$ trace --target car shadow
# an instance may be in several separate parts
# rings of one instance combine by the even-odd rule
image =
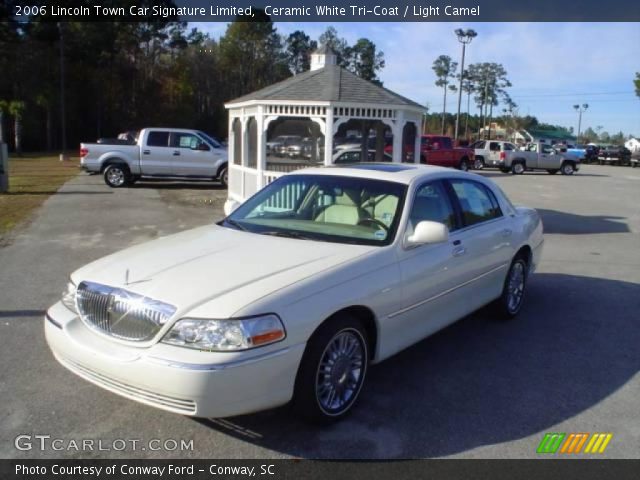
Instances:
[[[349,417],[328,427],[311,426],[294,417],[287,407],[255,414],[225,419],[201,419],[197,421],[218,431],[268,449],[297,457],[330,459],[411,458],[437,457],[461,453],[481,446],[517,440],[548,430],[592,407],[626,384],[640,370],[640,358],[637,353],[640,337],[636,316],[640,306],[640,288],[636,283],[561,274],[543,273],[531,277],[527,300],[518,318],[505,322],[495,320],[488,309],[483,309],[378,365],[371,368],[358,405]],[[535,440],[531,446],[532,451],[538,446]]]
[[[544,231],[547,234],[566,234],[570,235],[579,234],[627,233],[631,231],[625,221],[626,217],[602,215],[581,215],[554,210],[536,208],[543,221]]]
[[[181,189],[188,190],[227,190],[221,184],[210,181],[173,181],[163,180],[143,179],[128,187],[130,188],[139,189],[148,188],[174,190]]]
[[[471,170],[472,173],[476,173],[488,177],[517,177],[521,175],[514,175],[510,172],[504,173],[497,171],[488,171],[484,169],[482,170]],[[574,176],[587,177],[609,177],[609,175],[601,174],[585,173],[581,171],[575,173]],[[548,172],[544,171],[527,171],[522,175],[531,176],[552,176]],[[561,177],[565,176],[559,173],[554,176]]]

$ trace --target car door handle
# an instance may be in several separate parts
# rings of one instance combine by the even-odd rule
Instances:
[[[150,150],[144,150],[142,153],[146,155],[149,155],[150,154]]]
[[[173,154],[173,156],[180,156],[180,152],[178,151],[174,151]]]
[[[452,252],[453,256],[457,257],[458,256],[464,255],[466,253],[466,249],[464,246],[460,245],[454,248]]]
[[[501,235],[504,237],[508,237],[511,236],[512,232],[512,230],[510,229],[504,229],[501,231]]]

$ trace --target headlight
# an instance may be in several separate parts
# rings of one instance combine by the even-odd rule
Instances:
[[[271,314],[252,318],[243,319],[208,320],[200,319],[183,319],[178,321],[161,341],[168,344],[177,345],[196,349],[214,351],[229,351],[250,349],[279,341],[285,338],[285,330],[279,318]]]
[[[68,309],[78,314],[75,300],[76,296],[77,288],[72,282],[68,282],[66,289],[63,293],[61,301]]]

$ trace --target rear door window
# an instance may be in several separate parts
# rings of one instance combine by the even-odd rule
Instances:
[[[489,189],[480,183],[474,181],[451,179],[450,183],[454,191],[461,209],[462,216],[465,226],[470,226],[501,217],[502,213],[495,197]]]
[[[147,142],[147,146],[162,147],[169,147],[169,135],[170,135],[168,131],[151,131],[148,135]]]

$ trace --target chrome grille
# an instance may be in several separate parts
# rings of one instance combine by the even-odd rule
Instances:
[[[124,340],[137,341],[144,341],[152,339],[166,322],[176,312],[174,306],[121,289],[91,282],[81,282],[77,288],[76,303],[82,320],[90,327],[108,335]]]

